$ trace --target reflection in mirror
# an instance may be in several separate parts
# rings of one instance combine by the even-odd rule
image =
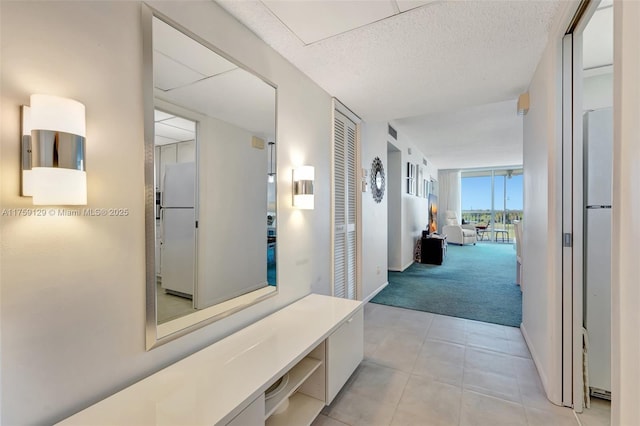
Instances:
[[[276,293],[276,128],[276,88],[157,17],[149,17],[152,21],[153,101],[154,118],[153,129],[153,162],[155,201],[151,215],[155,220],[155,253],[151,254],[155,270],[155,281],[147,284],[147,347],[150,348],[259,301]]]

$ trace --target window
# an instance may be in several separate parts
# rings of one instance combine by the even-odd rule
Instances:
[[[489,228],[491,232],[482,234],[482,239],[496,240],[496,235],[500,241],[513,241],[515,234],[513,224],[515,220],[522,220],[523,210],[523,186],[522,169],[501,169],[495,170],[462,171],[461,183],[462,219],[467,223],[472,223]],[[497,236],[495,230],[507,232],[499,232]]]

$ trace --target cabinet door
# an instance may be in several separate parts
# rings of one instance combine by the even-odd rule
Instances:
[[[356,312],[327,339],[327,355],[326,359],[327,367],[327,399],[326,404],[329,405],[354,371],[363,359],[364,342],[363,335],[363,309],[361,308]]]
[[[230,426],[264,426],[265,422],[264,418],[265,414],[265,401],[264,394],[262,394],[247,407],[228,423],[225,425]]]

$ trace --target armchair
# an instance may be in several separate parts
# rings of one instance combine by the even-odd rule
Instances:
[[[475,226],[469,224],[461,225],[457,217],[457,213],[454,211],[446,211],[445,221],[446,225],[442,229],[442,234],[447,235],[447,242],[460,245],[469,244],[476,245],[477,235]]]

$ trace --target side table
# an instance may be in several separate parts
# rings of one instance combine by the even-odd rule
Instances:
[[[432,235],[421,239],[421,263],[426,264],[432,264],[441,265],[446,255],[446,235]]]

